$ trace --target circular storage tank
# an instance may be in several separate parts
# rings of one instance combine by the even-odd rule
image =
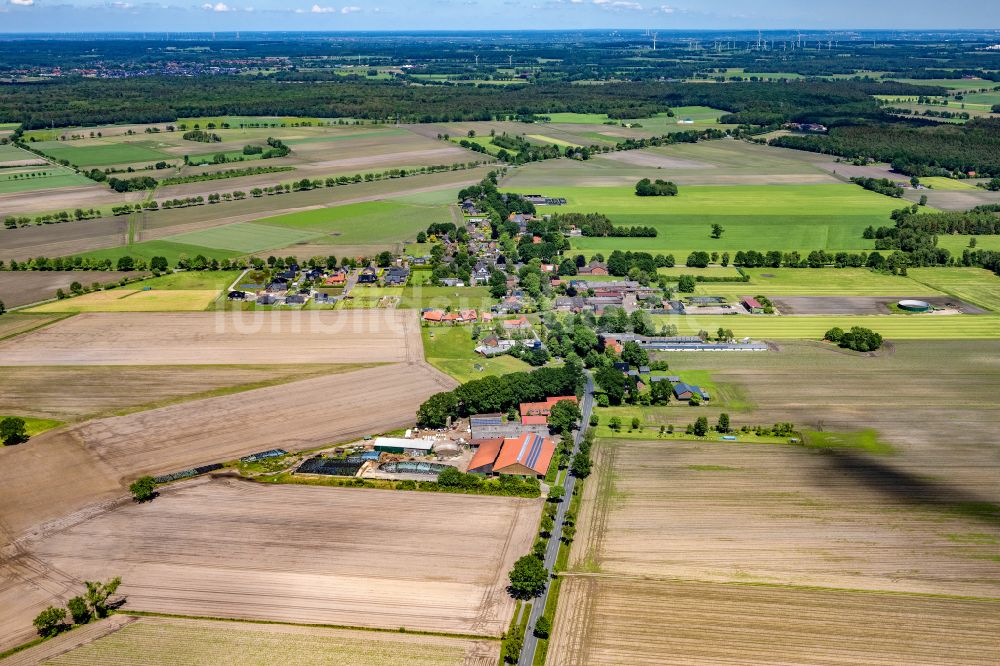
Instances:
[[[897,304],[900,309],[911,312],[926,312],[931,310],[932,306],[926,302],[918,300],[908,300],[900,300]]]
[[[439,443],[435,443],[433,449],[434,453],[441,457],[454,457],[460,455],[461,449],[458,443],[450,440]]]

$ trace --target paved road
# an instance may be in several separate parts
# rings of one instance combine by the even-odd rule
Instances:
[[[564,482],[565,493],[564,499],[559,505],[554,522],[554,528],[549,540],[544,560],[545,567],[551,573],[555,563],[559,548],[562,532],[564,518],[571,500],[576,478],[567,472]],[[519,661],[519,666],[529,666],[533,664],[538,641],[533,632],[535,624],[544,611],[551,586],[547,586],[543,594],[534,600],[529,616],[529,620]],[[577,453],[585,430],[588,425],[593,405],[593,379],[588,371],[581,410],[582,414],[581,428],[577,432],[574,442],[573,455]]]

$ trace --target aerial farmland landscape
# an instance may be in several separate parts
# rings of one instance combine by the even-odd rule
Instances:
[[[412,3],[354,6],[207,3],[203,6],[0,0],[0,573],[0,665],[313,664],[435,666],[997,664],[1000,656],[1000,36],[1000,14],[991,2],[860,4],[805,9],[787,1],[668,6],[619,1]]]

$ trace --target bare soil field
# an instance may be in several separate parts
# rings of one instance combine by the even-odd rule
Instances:
[[[41,571],[40,580],[52,574],[87,580],[122,575],[126,609],[204,616],[463,633],[497,636],[506,629],[514,604],[505,591],[507,569],[531,544],[541,509],[539,500],[286,485],[260,485],[229,479],[203,479],[167,487],[155,501],[140,505],[129,503],[29,542],[4,568],[7,580],[0,588],[4,603],[29,584],[10,574],[26,558]],[[5,646],[25,640],[31,633],[30,620],[45,602],[66,600],[58,592],[30,609],[0,603],[0,626]]]
[[[71,438],[121,474],[123,482],[146,473],[181,470],[199,464],[224,461],[256,451],[277,448],[295,451],[343,441],[411,425],[418,407],[431,394],[454,387],[454,381],[425,364],[388,365],[342,374],[325,376],[234,394],[183,403],[121,416],[94,420],[32,440],[39,448],[52,438]]]
[[[467,639],[313,627],[122,615],[117,615],[31,648],[6,660],[4,666],[26,666],[43,662],[62,665],[112,663],[120,666],[175,663],[210,666],[221,665],[272,664],[277,653],[285,663],[310,665],[331,664],[379,666],[389,663],[405,666],[494,666],[499,658],[500,641]]]
[[[992,558],[1000,541],[1000,524],[962,511],[971,500],[964,489],[934,487],[892,477],[890,463],[855,451],[815,450],[785,445],[620,440],[599,443],[600,480],[586,488],[582,547],[574,553],[573,565],[585,570],[627,576],[723,582],[755,583],[1000,598],[1000,563]],[[875,478],[875,472],[885,467],[885,479]]]
[[[980,205],[1000,203],[1000,193],[983,190],[943,190],[930,189],[926,190],[906,190],[903,198],[916,204],[922,195],[926,195],[928,199],[928,206],[944,210],[956,210],[963,211]]]
[[[888,306],[911,296],[883,296],[875,297],[853,296],[842,297],[832,296],[776,296],[771,299],[778,311],[786,315],[825,315],[840,314],[863,315],[877,315],[890,314],[894,312]],[[919,299],[939,308],[957,309],[965,314],[987,314],[988,311],[950,296],[941,297],[919,297]]]
[[[4,271],[0,273],[0,298],[8,308],[19,306],[55,298],[56,290],[61,288],[68,293],[70,284],[75,281],[88,286],[95,282],[102,284],[117,282],[123,277],[130,277],[140,275],[135,272],[100,271]]]
[[[995,662],[1000,603],[844,592],[719,585],[683,582],[649,582],[638,579],[571,577],[563,583],[560,599],[560,622],[546,663],[552,666],[620,664],[689,666],[705,664],[728,665],[767,664],[826,666],[937,664],[986,666]]]
[[[356,364],[334,365],[310,364],[306,365],[176,366],[3,366],[4,388],[0,395],[0,413],[72,421],[164,406],[172,402],[209,397],[225,392],[235,392],[324,375],[364,368]]]
[[[0,194],[0,218],[9,215],[29,215],[49,211],[71,210],[78,207],[85,208],[108,206],[135,200],[140,193],[120,194],[95,182],[91,185],[64,187],[41,190]]]
[[[734,424],[790,421],[804,429],[841,431],[875,428],[882,440],[900,450],[900,455],[883,458],[889,473],[902,475],[897,481],[904,490],[920,480],[950,488],[959,488],[976,498],[1000,504],[1000,460],[997,433],[1000,428],[1000,343],[993,341],[896,341],[872,357],[809,341],[781,343],[779,353],[734,355],[675,353],[669,355],[671,371],[708,370],[716,384],[735,384],[751,403],[752,412],[734,419]]]
[[[11,471],[0,486],[0,545],[45,522],[62,518],[93,503],[120,497],[129,483],[139,476],[177,471],[204,464],[225,461],[256,451],[280,447],[290,451],[316,447],[412,425],[417,406],[432,393],[454,387],[454,381],[423,363],[390,365],[347,373],[323,376],[254,390],[180,403],[118,417],[104,418],[46,432],[17,447],[0,447],[0,466]]]
[[[231,311],[179,313],[83,313],[36,332],[0,342],[0,365],[159,365],[250,364],[408,362],[422,362],[422,344],[415,312],[391,311],[319,311],[255,312]],[[294,336],[294,344],[289,344],[289,336]]]
[[[0,230],[0,257],[7,261],[13,259],[18,261],[37,256],[57,257],[83,253],[92,250],[127,244],[128,221],[123,217],[119,217],[46,225],[32,226],[11,230],[6,229]]]
[[[634,166],[658,168],[679,169],[709,169],[714,167],[709,163],[688,159],[677,158],[641,150],[633,150],[606,154],[601,156],[602,158]]]

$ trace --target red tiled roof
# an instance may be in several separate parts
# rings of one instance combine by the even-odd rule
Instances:
[[[543,425],[547,424],[547,416],[542,414],[531,414],[523,416],[522,415],[521,422],[522,425]]]
[[[423,319],[427,321],[441,321],[444,314],[441,310],[430,310],[423,313]]]
[[[555,444],[551,439],[531,433],[527,433],[517,438],[509,438],[505,439],[493,467],[494,472],[502,473],[506,469],[516,466],[528,468],[538,475],[543,475],[547,472],[550,461],[555,451]],[[518,469],[512,471],[518,474]]]
[[[754,298],[748,296],[741,299],[744,305],[749,308],[755,309],[764,307]]]
[[[496,439],[480,440],[478,449],[471,460],[468,469],[476,469],[488,464],[492,463],[496,460],[504,441],[502,437]]]
[[[544,402],[526,403],[521,403],[519,407],[522,418],[524,424],[523,417],[530,416],[535,416],[539,415],[547,417],[550,413],[553,406],[558,402],[564,400],[571,400],[576,404],[577,400],[575,396],[548,397]]]

